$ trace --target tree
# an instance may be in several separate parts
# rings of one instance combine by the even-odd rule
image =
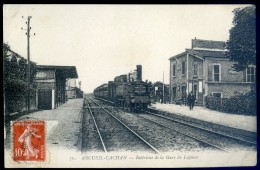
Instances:
[[[30,74],[30,87],[28,87],[27,76],[27,69],[28,63],[27,65],[27,60],[23,58],[23,57],[11,50],[9,45],[5,43],[3,45],[3,64],[4,70],[3,68],[4,74],[4,93],[6,114],[7,113],[15,112],[21,108],[20,106],[24,105],[25,100],[24,100],[26,95],[27,96],[29,90],[31,96],[35,94],[36,86],[35,78],[37,70],[36,69],[36,63],[32,62],[30,62],[31,67]]]
[[[234,26],[229,30],[230,34],[229,39],[227,42],[227,51],[228,49],[227,55],[229,56],[230,60],[236,62],[234,65],[234,70],[239,71],[246,69],[249,65],[256,65],[256,17],[255,6],[250,6],[240,9],[242,8],[237,8],[233,11],[234,15],[233,22],[232,22]]]

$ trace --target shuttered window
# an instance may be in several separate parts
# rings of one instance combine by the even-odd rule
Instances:
[[[185,61],[182,61],[182,74],[185,74]]]
[[[194,75],[197,75],[197,63],[194,63]]]
[[[208,81],[212,81],[212,65],[208,65]]]
[[[221,75],[220,70],[220,65],[218,64],[213,64],[213,81],[217,81],[216,82],[220,81],[220,73]]]
[[[174,63],[173,68],[173,76],[177,75],[176,74],[176,65]]]
[[[246,81],[249,82],[255,82],[255,67],[253,66],[249,66],[246,71]]]

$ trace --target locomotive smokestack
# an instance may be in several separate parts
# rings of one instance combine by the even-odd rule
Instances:
[[[137,68],[137,79],[136,77],[137,81],[142,81],[142,65],[138,65],[136,66]]]

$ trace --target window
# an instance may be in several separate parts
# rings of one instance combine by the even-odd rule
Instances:
[[[197,63],[194,63],[194,75],[197,75]]]
[[[182,74],[185,74],[185,63],[186,62],[182,61]]]
[[[177,75],[176,74],[176,65],[174,63],[173,68],[173,76]]]
[[[255,67],[253,66],[249,66],[246,71],[246,81],[249,82],[255,82]]]
[[[214,65],[213,66],[213,81],[220,81],[220,65],[216,64]]]
[[[214,92],[212,93],[214,97],[221,98],[221,93],[218,93]]]

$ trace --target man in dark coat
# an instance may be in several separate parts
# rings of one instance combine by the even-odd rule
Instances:
[[[188,96],[187,100],[190,110],[193,110],[195,100],[195,96],[193,95],[193,91],[191,91]]]

